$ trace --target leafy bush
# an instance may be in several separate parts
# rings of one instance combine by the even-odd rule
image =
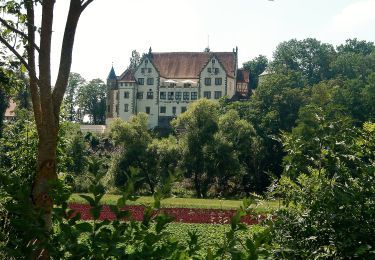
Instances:
[[[330,131],[326,131],[322,128],[314,129],[320,133],[319,138],[324,144],[317,142],[315,138],[310,140],[309,147],[314,147],[317,154],[312,154],[315,159],[307,163],[307,171],[295,176],[300,168],[296,168],[292,171],[293,175],[282,177],[273,191],[278,195],[282,194],[287,207],[279,211],[273,224],[271,233],[274,258],[301,258],[306,259],[329,258],[348,258],[359,257],[365,259],[375,258],[375,195],[375,124],[366,123],[361,130],[353,128],[345,128],[343,124],[331,121],[329,125]],[[288,153],[290,157],[287,162],[295,162],[300,165],[297,160],[303,153],[298,149],[303,149],[305,142],[309,142],[296,133],[286,140],[285,146],[289,148]],[[301,145],[291,143],[297,140]],[[327,122],[322,122],[321,126],[325,126]],[[332,129],[337,129],[333,134]]]

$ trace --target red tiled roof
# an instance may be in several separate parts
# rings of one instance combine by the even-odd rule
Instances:
[[[119,81],[134,82],[135,82],[134,73],[134,71],[129,69],[128,69],[124,71],[118,78]]]
[[[159,72],[161,77],[168,78],[176,79],[199,78],[199,75],[204,66],[207,64],[211,55],[215,55],[223,66],[228,76],[234,77],[235,59],[235,54],[231,52],[219,52],[215,53],[201,52],[171,52],[169,53],[152,53],[152,61],[154,65]]]

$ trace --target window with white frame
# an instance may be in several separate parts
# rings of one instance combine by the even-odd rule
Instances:
[[[176,92],[175,93],[175,99],[177,100],[181,100],[181,93],[182,92],[178,91]]]
[[[168,100],[173,100],[174,98],[174,92],[168,92]]]
[[[147,94],[147,99],[153,99],[153,92],[152,91],[148,91]]]
[[[222,78],[215,78],[215,85],[222,85]]]
[[[205,80],[204,81],[206,86],[210,86],[211,84],[211,78],[205,78]]]
[[[153,85],[154,83],[154,78],[147,78],[147,85]]]
[[[189,100],[190,92],[183,92],[183,100]]]

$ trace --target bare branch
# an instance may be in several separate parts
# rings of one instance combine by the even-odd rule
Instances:
[[[75,36],[77,26],[81,14],[84,10],[93,0],[86,0],[88,1],[80,0],[70,0],[70,6],[66,24],[64,34],[62,46],[61,50],[60,63],[58,75],[53,93],[53,99],[55,116],[58,117],[59,112],[68,81],[72,60],[72,55]]]
[[[38,132],[40,134],[43,128],[42,123],[42,112],[39,92],[38,87],[38,80],[36,80],[32,77],[30,77],[30,90],[33,107],[34,115]],[[28,38],[28,42],[35,42],[35,29],[34,31],[35,22],[34,5],[33,0],[26,0],[25,5],[27,13],[27,20]],[[36,73],[36,68],[35,49],[30,43],[26,47],[29,68]]]
[[[41,31],[40,36],[40,50],[38,58],[39,58],[39,89],[42,117],[43,122],[42,123],[44,128],[50,130],[55,129],[59,119],[55,117],[53,113],[54,107],[52,99],[51,74],[51,46],[52,38],[53,12],[55,0],[43,0],[42,7]]]
[[[0,22],[7,28],[17,34],[20,35],[27,40],[29,40],[29,39],[28,35],[27,35],[21,31],[16,28],[15,28],[8,23],[7,21],[0,17]],[[31,43],[35,49],[39,52],[40,49],[39,48],[36,44],[35,42],[31,42]]]
[[[82,10],[83,11],[89,4],[93,2],[93,0],[87,0],[85,3],[83,0],[81,1],[82,7],[81,11]]]
[[[71,0],[70,5],[69,11],[66,24],[64,33],[62,46],[61,50],[60,63],[58,75],[53,93],[53,100],[55,107],[55,115],[57,116],[59,112],[60,107],[66,88],[71,67],[72,59],[72,55],[75,36],[76,30],[81,12],[81,0]]]

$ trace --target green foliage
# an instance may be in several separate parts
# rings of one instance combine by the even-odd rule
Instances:
[[[3,63],[0,69],[0,139],[1,137],[3,132],[4,122],[5,117],[4,119],[5,112],[8,107],[11,97],[14,101],[15,100],[17,95],[17,91],[18,93],[22,92],[19,90],[23,87],[18,79],[16,73],[17,68],[13,68],[12,66],[4,66],[4,64]],[[1,61],[0,64],[2,63]]]
[[[41,235],[38,237],[43,237],[43,233],[39,225],[41,223],[30,202],[30,198],[32,183],[32,178],[35,173],[37,141],[37,136],[34,123],[30,118],[29,112],[22,110],[17,113],[17,120],[6,125],[3,136],[0,140],[0,212],[1,233],[0,250],[7,259],[11,255],[19,256],[26,255],[30,250],[26,245],[31,240],[36,232]]]
[[[68,156],[70,159],[67,163],[67,171],[77,176],[83,173],[85,169],[87,163],[86,160],[86,147],[82,133],[78,132],[77,133],[73,138],[68,148],[67,149]]]
[[[348,53],[353,53],[360,54],[365,56],[370,54],[375,51],[375,47],[373,42],[368,42],[363,40],[361,41],[356,38],[352,39],[350,39],[346,40],[345,44],[344,44],[337,46],[337,51],[339,54]]]
[[[256,89],[258,85],[258,81],[259,75],[263,73],[267,67],[268,65],[268,61],[267,57],[263,55],[260,55],[249,61],[244,63],[243,66],[244,70],[249,71],[249,78],[250,82],[249,83],[249,87],[252,89]]]
[[[232,195],[242,189],[242,179],[245,173],[249,170],[252,158],[254,157],[252,144],[255,143],[256,135],[252,125],[246,121],[241,119],[235,110],[229,110],[223,115],[219,116],[219,108],[218,103],[203,99],[192,104],[186,112],[177,117],[172,123],[173,127],[179,133],[178,137],[180,141],[182,158],[180,165],[185,177],[191,179],[198,197],[205,197],[210,193],[214,195],[218,193],[225,196]]]
[[[375,232],[374,226],[375,206],[374,196],[375,192],[375,170],[374,166],[375,156],[374,149],[375,135],[373,123],[365,123],[363,129],[356,129],[343,123],[339,120],[329,120],[316,114],[315,124],[306,124],[306,121],[300,122],[301,126],[290,136],[284,139],[284,144],[288,149],[287,165],[286,172],[289,176],[285,175],[280,180],[275,192],[283,195],[283,200],[288,207],[278,212],[272,231],[273,243],[278,250],[274,250],[275,257],[298,258],[349,258],[358,257],[366,259],[373,258],[375,245],[373,239]],[[309,133],[305,132],[310,129]]]
[[[82,121],[82,115],[79,114],[76,107],[78,104],[78,93],[81,93],[80,88],[84,86],[86,83],[85,79],[79,74],[77,73],[71,72],[69,76],[69,78],[66,93],[64,97],[63,105],[66,107],[67,113],[67,120],[72,121],[70,122],[77,121]]]
[[[310,85],[315,84],[323,80],[329,79],[331,77],[330,64],[335,56],[335,51],[332,45],[323,43],[315,39],[309,38],[299,41],[295,39],[280,43],[277,47],[274,53],[274,59],[271,66],[273,71],[277,71],[292,70],[301,73]]]
[[[139,53],[135,50],[133,50],[131,54],[130,63],[128,67],[128,69],[133,70],[135,70],[138,66],[140,62],[140,60],[141,58]]]
[[[77,100],[81,111],[80,111],[83,115],[88,114],[90,117],[90,122],[93,124],[105,124],[106,100],[106,86],[104,82],[100,79],[93,79],[86,84],[81,86],[79,89],[78,94]]]
[[[141,223],[132,220],[130,212],[121,208],[130,197],[128,196],[134,192],[132,183],[135,179],[129,179],[127,187],[118,201],[118,206],[111,206],[111,210],[116,214],[117,220],[111,221],[99,221],[99,213],[102,206],[100,203],[101,199],[104,195],[100,180],[101,176],[98,173],[93,180],[93,184],[90,188],[91,196],[82,195],[82,198],[86,200],[91,207],[91,214],[95,220],[88,222],[81,222],[78,215],[72,215],[72,211],[68,209],[66,203],[62,202],[60,207],[54,209],[55,216],[56,230],[49,246],[49,253],[57,258],[72,259],[79,257],[94,257],[100,259],[114,258],[137,259],[148,259],[152,258],[163,259],[186,259],[195,256],[196,250],[199,246],[196,237],[192,236],[188,247],[171,238],[166,228],[172,219],[164,214],[154,216],[150,207],[145,212],[144,219]],[[124,218],[128,219],[125,221],[121,220]]]
[[[121,187],[125,185],[130,175],[130,170],[136,167],[139,171],[139,177],[150,186],[148,187],[154,192],[155,184],[151,179],[153,172],[149,172],[149,159],[154,160],[148,157],[147,148],[152,139],[147,127],[147,115],[143,113],[139,113],[136,117],[135,115],[128,123],[119,119],[114,121],[110,126],[110,134],[115,144],[119,149],[117,153],[113,158],[111,167],[109,173],[111,181],[118,187]],[[142,182],[135,183],[137,190],[142,187]]]

